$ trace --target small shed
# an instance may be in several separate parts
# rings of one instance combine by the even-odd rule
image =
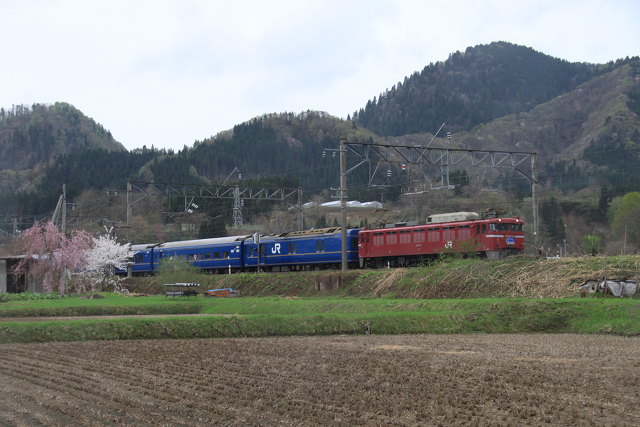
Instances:
[[[37,286],[28,278],[28,274],[15,274],[14,269],[23,257],[24,256],[19,255],[17,256],[4,256],[0,257],[0,294],[11,293],[34,292],[42,292],[42,289],[37,289]]]

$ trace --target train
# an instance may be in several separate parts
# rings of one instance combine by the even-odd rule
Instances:
[[[342,258],[342,238],[340,226],[267,235],[247,235],[136,245],[131,246],[127,269],[116,269],[117,274],[138,276],[156,273],[162,261],[175,259],[189,263],[201,271],[214,274],[250,271],[304,271],[341,268]],[[347,230],[346,243],[347,264],[349,268],[374,268],[411,266],[421,264],[444,254],[463,253],[495,259],[522,253],[525,247],[524,236],[524,221],[518,217],[501,217],[483,218],[472,212],[457,212],[429,216],[426,224],[389,224],[381,228],[355,228]]]

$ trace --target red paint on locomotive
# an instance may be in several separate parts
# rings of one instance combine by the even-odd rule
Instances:
[[[376,267],[414,265],[440,254],[453,253],[474,253],[494,259],[523,252],[525,245],[524,241],[523,220],[516,218],[496,218],[443,222],[412,226],[403,226],[375,229],[362,229],[359,234],[359,255],[362,266],[371,266]]]

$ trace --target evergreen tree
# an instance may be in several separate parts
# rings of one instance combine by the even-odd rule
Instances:
[[[566,238],[564,224],[562,218],[562,212],[558,203],[555,197],[552,196],[543,200],[541,208],[541,217],[545,234],[553,244],[560,244]]]

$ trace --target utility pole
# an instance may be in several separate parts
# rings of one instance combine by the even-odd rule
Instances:
[[[340,137],[339,143],[340,163],[340,178],[341,222],[341,246],[342,258],[341,269],[343,272],[347,271],[347,187],[346,178],[347,174],[346,167],[346,145],[347,139],[344,137]]]
[[[61,209],[62,207],[61,224],[61,231],[63,235],[66,235],[66,204],[66,184],[63,184],[62,189],[62,202]]]
[[[126,214],[126,225],[129,226],[131,225],[132,208],[132,204],[130,202],[131,195],[132,189],[132,185],[130,180],[127,180],[127,186],[126,201],[127,205]]]
[[[238,185],[236,185],[233,192],[234,196],[233,216],[234,223],[232,228],[239,229],[243,227],[242,207],[242,201],[240,197],[240,189]]]
[[[533,221],[533,225],[534,245],[536,252],[538,249],[539,236],[538,223],[538,204],[536,188],[537,181],[536,178],[536,162],[537,154],[533,154],[531,158],[531,185],[532,199]]]
[[[299,230],[304,230],[304,213],[302,203],[302,188],[298,186],[298,197],[297,206],[299,211],[298,216],[298,224]]]

